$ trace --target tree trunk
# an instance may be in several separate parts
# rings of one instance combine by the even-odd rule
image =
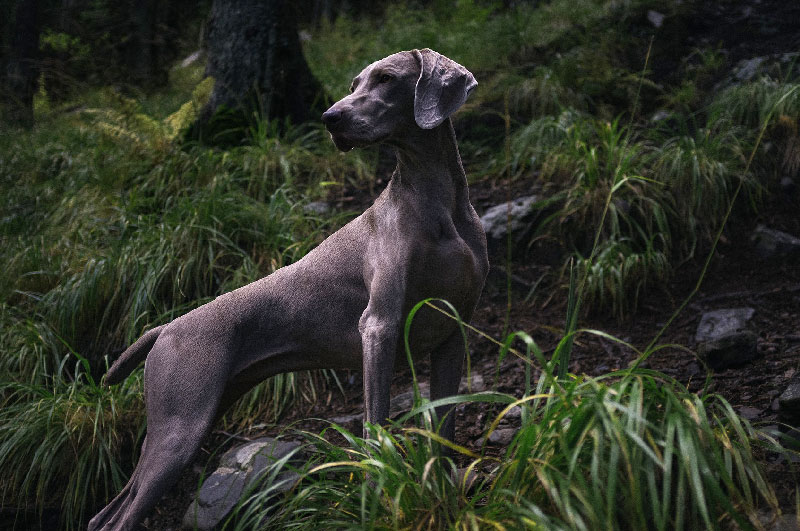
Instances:
[[[37,0],[21,0],[17,6],[13,35],[10,45],[9,53],[4,65],[5,73],[1,95],[5,105],[5,118],[8,123],[29,126],[33,124],[33,97],[37,88],[38,69],[36,63],[39,44],[38,4]]]
[[[216,82],[209,102],[202,112],[190,135],[205,140],[219,141],[213,130],[231,131],[238,122],[239,130],[251,123],[254,111],[262,118],[277,119],[282,123],[286,119],[296,124],[315,118],[324,110],[323,91],[305,61],[298,36],[294,2],[287,0],[275,0],[267,2],[260,0],[213,0],[206,39],[207,59],[206,73],[214,78]]]

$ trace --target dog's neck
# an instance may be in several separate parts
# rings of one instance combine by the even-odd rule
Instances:
[[[447,118],[441,125],[429,130],[415,128],[412,138],[406,137],[404,141],[393,142],[396,149],[397,167],[392,177],[392,187],[411,191],[416,194],[421,194],[430,199],[437,198],[451,211],[458,204],[464,200],[468,201],[468,187],[451,120]]]

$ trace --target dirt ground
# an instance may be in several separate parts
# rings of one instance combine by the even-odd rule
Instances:
[[[737,367],[711,373],[707,391],[723,395],[742,416],[761,427],[779,423],[777,399],[794,375],[800,373],[800,265],[795,260],[781,259],[762,260],[754,251],[748,235],[758,223],[800,236],[800,219],[797,200],[784,198],[779,204],[763,208],[761,215],[727,231],[700,289],[658,342],[695,348],[693,340],[702,312],[725,308],[754,307],[753,323],[758,335],[758,358]],[[526,330],[547,354],[553,351],[564,325],[566,289],[537,287],[538,292],[524,300],[543,273],[553,273],[551,266],[537,264],[536,256],[515,258],[510,267],[513,277],[508,331]],[[698,282],[703,256],[681,268],[668,286],[648,290],[636,314],[624,322],[602,315],[583,315],[579,327],[602,330],[641,349],[649,343]],[[360,373],[340,373],[344,393],[335,388],[325,392],[318,402],[291,409],[277,426],[259,426],[240,435],[249,439],[281,433],[288,424],[297,430],[319,431],[329,424],[323,420],[361,413],[363,406]],[[219,454],[237,442],[218,430],[209,440],[193,467],[185,472],[171,496],[161,502],[145,526],[153,530],[179,529],[181,518],[196,491],[200,472],[206,467],[209,474]],[[577,339],[569,368],[572,373],[594,376],[627,366],[637,355],[631,350],[597,336],[583,334]],[[471,323],[494,338],[503,338],[508,300],[506,290],[505,259],[502,255],[490,257],[494,268]],[[674,377],[696,393],[703,387],[708,373],[692,352],[666,347],[647,360],[647,366]],[[483,404],[469,404],[457,410],[457,443],[478,452],[487,426],[494,418],[493,410]],[[472,371],[482,376],[487,387],[494,385],[498,348],[489,341],[472,333],[469,338]],[[793,510],[796,484],[791,468],[796,466],[774,457],[766,457],[766,466],[785,512]],[[521,397],[524,387],[524,363],[510,355],[501,364],[497,389]],[[506,198],[505,187],[479,183],[472,187],[473,201],[480,212]],[[393,380],[393,396],[411,389],[410,370],[398,371]],[[427,367],[423,361],[417,369],[423,381],[427,379]],[[347,209],[367,199],[360,197],[348,202]],[[358,420],[344,426],[358,433]]]

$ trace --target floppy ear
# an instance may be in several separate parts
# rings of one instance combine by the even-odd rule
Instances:
[[[420,64],[420,75],[415,88],[414,113],[415,120],[418,126],[424,129],[431,129],[439,125],[464,104],[471,91],[477,86],[477,82],[468,70],[454,61],[430,49],[411,51]]]

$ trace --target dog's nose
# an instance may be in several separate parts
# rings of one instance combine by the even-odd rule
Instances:
[[[322,121],[327,125],[332,125],[340,121],[342,117],[342,111],[338,109],[330,108],[322,114]]]

